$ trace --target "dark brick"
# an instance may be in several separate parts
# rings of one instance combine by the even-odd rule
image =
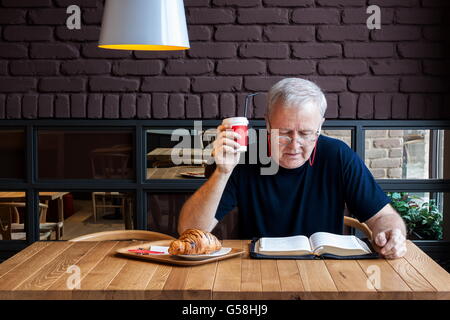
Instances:
[[[292,17],[292,21],[296,23],[305,24],[339,24],[340,20],[340,13],[337,9],[319,8],[300,8],[302,9],[297,9],[293,11]]]
[[[399,82],[397,78],[383,77],[354,77],[349,79],[349,90],[356,92],[398,92],[398,82]]]
[[[214,8],[189,8],[187,14],[187,18],[188,24],[225,24],[234,23],[235,19],[234,11],[230,9]]]
[[[111,64],[109,61],[101,60],[78,60],[74,61],[66,61],[61,64],[61,73],[69,75],[90,75],[105,74],[109,74],[111,68]]]
[[[53,36],[52,35],[52,28],[44,26],[6,26],[3,31],[3,36],[5,40],[10,41],[51,41]]]
[[[446,0],[422,0],[421,3],[423,7],[444,7],[442,8],[449,7],[450,5],[450,3]]]
[[[100,34],[100,26],[84,26],[79,30],[75,29],[71,30],[66,27],[66,26],[56,27],[56,38],[63,41],[77,41],[81,42],[90,41],[98,41]],[[102,49],[105,50],[107,49]]]
[[[128,92],[137,91],[139,88],[139,79],[127,79],[122,77],[118,78],[105,76],[106,77],[92,77],[89,82],[89,87],[92,92]]]
[[[374,112],[375,119],[389,119],[391,116],[391,107],[392,95],[390,94],[386,94],[382,93],[380,94],[376,94],[374,99],[375,103],[375,114]]]
[[[174,58],[172,59],[179,58],[185,58],[186,54],[184,50],[180,50],[182,51],[134,51],[134,57],[137,59],[165,59]],[[188,50],[191,51],[192,49]],[[191,45],[192,47],[192,42]]]
[[[307,59],[340,57],[342,54],[342,49],[340,44],[326,44],[319,43],[315,44],[300,44],[296,45],[296,44],[292,45],[293,55],[294,57],[299,58]]]
[[[263,0],[263,1],[266,6],[293,7],[307,7],[314,6],[314,0],[267,0]]]
[[[415,60],[373,60],[370,67],[372,71],[375,75],[388,75],[415,74],[420,73],[421,68],[419,62]]]
[[[36,88],[36,79],[32,78],[0,77],[0,92],[27,92]]]
[[[442,109],[443,107],[447,108],[447,105],[444,105],[444,96],[442,95],[426,95],[425,98],[425,119],[442,119],[441,117]]]
[[[348,24],[366,24],[369,14],[366,13],[367,8],[365,6],[360,8],[347,8],[342,11],[342,19],[343,23]],[[384,28],[386,24],[392,24],[394,17],[394,9],[383,9],[381,12],[381,27]]]
[[[212,119],[217,118],[219,113],[218,100],[218,96],[215,94],[211,94],[207,93],[209,94],[204,94],[202,98],[203,114],[203,118],[208,119]]]
[[[161,73],[163,66],[163,62],[158,60],[146,61],[129,61],[119,61],[114,63],[113,68],[113,74],[118,75],[158,75]]]
[[[183,77],[149,77],[144,79],[141,87],[141,91],[150,92],[188,92],[190,87],[190,83],[189,78]]]
[[[25,24],[26,22],[26,12],[25,10],[15,9],[6,9],[2,8],[0,11],[0,24],[2,25],[15,24]]]
[[[31,44],[30,51],[30,57],[38,59],[73,59],[79,57],[79,53],[78,49],[74,46],[69,44],[55,43],[47,43],[43,44],[39,43],[40,44]]]
[[[317,29],[317,36],[318,40],[323,41],[364,41],[368,40],[369,36],[369,32],[367,26],[363,26],[355,25],[357,26],[350,25],[352,26],[319,26]]]
[[[38,96],[36,95],[24,95],[22,99],[22,114],[23,118],[28,119],[36,119],[38,116]]]
[[[421,120],[425,118],[425,99],[424,95],[414,94],[409,96],[409,100],[408,115],[408,119],[419,119]]]
[[[432,93],[433,92],[444,92],[448,91],[448,86],[446,78],[435,77],[415,76],[406,77],[402,78],[400,85],[400,91],[409,93],[422,92]]]
[[[423,63],[423,73],[427,75],[431,75],[444,76],[449,74],[449,63],[444,60],[424,60]]]
[[[256,119],[264,119],[267,109],[267,95],[268,94],[264,93],[258,95],[254,97],[253,101],[254,109],[254,113],[253,118]]]
[[[86,118],[87,98],[86,94],[72,94],[70,97],[70,101],[71,109],[70,107],[71,113],[71,118]]]
[[[270,73],[278,75],[293,75],[310,74],[314,74],[316,65],[314,61],[308,60],[274,60],[269,62],[268,67]]]
[[[287,41],[304,42],[315,41],[315,28],[312,26],[265,26],[264,34],[267,39],[271,41]]]
[[[205,6],[209,6],[211,0],[184,0],[184,5],[187,7],[193,7],[200,6],[198,7]]]
[[[344,43],[344,53],[345,57],[350,58],[386,58],[394,56],[395,51],[394,44],[390,43]]]
[[[47,9],[37,9],[29,10],[28,13],[29,20],[32,24],[47,25],[65,25],[68,16],[66,13],[66,9],[51,9],[45,8]]]
[[[169,113],[168,112],[168,94],[164,93],[156,93],[152,95],[152,106],[153,118],[160,119],[168,118]]]
[[[264,61],[258,60],[246,60],[222,60],[217,63],[216,73],[223,75],[251,75],[264,74],[266,70],[266,66]]]
[[[442,23],[444,15],[444,11],[435,9],[414,8],[412,9],[396,9],[396,22],[401,24],[426,25],[434,25]]]
[[[122,96],[120,105],[121,109],[121,118],[129,118],[127,119],[134,118],[136,115],[136,95],[134,94],[126,94]]]
[[[443,44],[437,43],[398,43],[398,49],[399,55],[404,58],[445,58],[445,50]]]
[[[392,99],[391,114],[392,119],[406,119],[408,115],[408,97],[407,95],[399,94],[394,94]]]
[[[186,104],[185,108],[186,114],[186,118],[191,119],[201,119],[202,117],[201,110],[202,112],[200,96],[195,95],[187,95],[186,100]]]
[[[43,92],[81,92],[85,90],[85,85],[86,81],[85,79],[75,78],[51,77],[53,78],[44,78],[40,79],[39,86],[39,90]]]
[[[377,41],[404,41],[417,40],[421,38],[421,31],[420,27],[412,26],[391,25],[393,26],[382,26],[382,28],[378,30],[371,30],[371,39]]]
[[[245,44],[241,46],[239,51],[241,57],[250,58],[259,58],[280,59],[284,59],[289,57],[289,49],[288,45],[284,44],[271,44],[260,43],[256,44]]]
[[[87,43],[89,44],[84,44],[82,45],[82,49],[81,51],[83,56],[87,58],[103,58],[112,59],[127,58],[131,57],[132,53],[132,51],[122,50],[116,50],[99,48],[96,43]]]
[[[10,64],[10,71],[12,75],[46,75],[50,76],[58,74],[59,62],[57,61],[24,61],[12,61]]]
[[[357,104],[358,96],[349,92],[339,93],[339,118],[342,119],[355,119],[356,117]]]
[[[103,1],[99,0],[55,0],[57,6],[63,7],[67,7],[73,4],[79,5],[81,8],[90,7],[96,7],[100,5]]]
[[[342,7],[350,7],[354,6],[358,7],[367,5],[365,0],[316,0],[316,4],[322,6]]]
[[[259,26],[248,26],[228,25],[223,26],[217,26],[215,33],[215,40],[220,41],[260,41],[262,37],[262,28]]]
[[[137,117],[140,119],[147,119],[151,118],[151,95],[149,94],[139,94],[137,97]]]
[[[188,60],[182,59],[180,60],[168,60],[165,69],[166,74],[171,75],[197,75],[209,73],[214,70],[214,62],[210,60]]]
[[[224,92],[229,91],[233,92],[241,90],[242,86],[242,79],[239,77],[193,77],[192,80],[192,92]]]
[[[103,106],[104,118],[111,119],[118,119],[119,117],[120,98],[119,95],[114,95],[108,94],[104,96],[103,102],[104,102]]]
[[[7,75],[8,71],[8,61],[0,61],[0,75]]]
[[[191,42],[191,49],[188,51],[188,55],[193,58],[231,58],[236,57],[237,45],[233,43],[213,43]]]
[[[278,24],[285,24],[289,22],[288,13],[288,9],[270,8],[260,8],[256,9],[252,8],[253,9],[238,9],[238,23],[243,24],[271,24],[269,23]]]
[[[319,62],[318,69],[319,74],[326,75],[361,75],[367,73],[368,69],[367,63],[363,60],[347,60],[341,59],[343,60],[326,60]]]
[[[103,13],[103,8],[99,7],[101,8],[91,9],[84,9],[82,10],[82,14],[81,16],[83,24],[92,24],[101,25]]]
[[[90,94],[88,97],[87,112],[88,118],[93,119],[97,119],[102,118],[103,114],[103,96],[100,94]]]
[[[70,106],[69,97],[66,95],[56,95],[55,103],[54,107],[56,108],[54,110],[55,118],[70,118]]]
[[[339,92],[346,91],[347,89],[347,80],[345,77],[329,76],[318,77],[316,76],[309,76],[304,78],[311,81],[315,83],[325,92]]]
[[[171,94],[169,97],[169,104],[168,108],[169,114],[169,118],[174,119],[181,119],[185,117],[184,104],[184,95],[182,94]]]
[[[357,118],[360,119],[373,119],[374,115],[374,105],[373,96],[369,94],[360,94],[358,100]]]
[[[27,7],[25,8],[32,7],[49,7],[52,5],[51,0],[2,0],[2,5],[6,7]]]
[[[368,0],[368,4],[371,5],[377,5],[381,7],[409,7],[418,6],[419,2],[419,0]]]
[[[221,6],[230,6],[247,7],[251,7],[260,6],[261,4],[261,0],[248,0],[244,1],[240,0],[212,0],[212,2],[214,5]]]
[[[17,95],[8,95],[6,101],[6,118],[9,119],[20,119],[21,117],[21,96]]]
[[[265,92],[269,90],[274,84],[283,79],[283,77],[267,76],[259,76],[257,77],[245,77],[245,79],[244,86],[246,90],[251,91],[260,91]]]
[[[0,119],[4,119],[6,115],[6,100],[5,95],[0,95]]]
[[[12,44],[0,43],[0,58],[9,58],[7,59],[15,58],[26,58],[28,54],[28,50],[26,46],[17,44]]]
[[[223,118],[232,117],[236,115],[236,99],[234,94],[229,93],[225,93],[220,95],[220,118]]]
[[[192,41],[201,41],[210,40],[212,35],[211,27],[207,26],[201,26],[189,25],[188,28],[188,32],[189,40]]]
[[[52,95],[40,94],[38,100],[38,114],[39,118],[53,118],[54,104],[54,96]]]
[[[339,112],[338,95],[336,94],[326,94],[327,105],[327,109],[325,114],[325,118],[330,119],[337,119],[339,116]]]
[[[440,26],[437,27],[433,26],[427,26],[422,28],[423,33],[423,37],[427,40],[434,41],[445,41],[446,39],[447,34],[445,28],[444,28]]]

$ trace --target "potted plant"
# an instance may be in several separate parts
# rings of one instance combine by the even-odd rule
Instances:
[[[442,240],[442,228],[443,214],[439,210],[434,199],[427,202],[420,203],[419,197],[411,195],[405,192],[392,192],[387,194],[391,200],[391,204],[401,216],[405,222],[407,229],[407,235],[409,239],[418,240]]]

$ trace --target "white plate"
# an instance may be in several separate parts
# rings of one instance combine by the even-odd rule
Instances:
[[[190,260],[202,260],[214,257],[216,257],[228,254],[231,250],[231,248],[226,247],[222,247],[221,249],[217,251],[210,254],[189,255],[176,255],[179,257]]]

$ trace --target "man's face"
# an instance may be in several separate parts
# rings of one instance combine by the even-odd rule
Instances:
[[[279,136],[287,136],[291,138],[291,143],[285,145],[281,145],[272,143],[271,150],[272,157],[281,167],[289,169],[297,168],[304,164],[309,158],[315,146],[315,142],[300,139],[306,135],[312,135],[316,137],[315,133],[321,126],[324,120],[316,106],[309,102],[300,108],[294,107],[285,107],[278,103],[273,106],[270,118],[266,119],[268,128],[273,129],[278,129],[278,133],[271,131],[275,139]],[[301,140],[299,144],[299,139]]]

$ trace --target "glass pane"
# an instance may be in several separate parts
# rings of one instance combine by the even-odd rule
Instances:
[[[43,218],[41,216],[41,228],[48,228],[51,232],[51,240],[68,240],[85,235],[99,232],[120,230],[133,229],[135,225],[135,200],[134,193],[124,192],[46,192],[46,196],[40,195],[41,202],[45,203],[48,207],[47,215]]]
[[[325,130],[322,130],[321,134],[325,136],[333,138],[338,139],[344,142],[351,148],[351,130],[338,130],[329,129]]]
[[[24,179],[26,175],[25,162],[26,164],[26,156],[25,135],[23,130],[0,130],[0,178],[11,179]]]
[[[376,179],[450,179],[450,171],[449,164],[444,160],[450,156],[449,135],[447,131],[441,130],[366,130],[365,153],[365,163]]]
[[[133,142],[133,133],[130,131],[51,131],[43,130],[38,133],[39,142],[38,145],[38,177],[42,179],[131,179],[134,177]]]
[[[444,239],[448,240],[450,237],[450,225],[449,221],[450,213],[450,193],[409,192],[390,192],[386,194],[391,198],[391,204],[403,218],[407,227],[408,233],[408,238],[412,240],[440,240]]]
[[[147,179],[193,179],[204,178],[205,166],[211,150],[209,145],[213,140],[215,136],[215,128],[196,130],[179,128],[181,129],[155,129],[147,130]]]
[[[27,203],[26,202],[26,192],[8,191],[2,191],[0,194],[0,240],[26,240],[27,236],[25,230],[25,219]],[[43,207],[41,213],[43,213],[44,209]]]

